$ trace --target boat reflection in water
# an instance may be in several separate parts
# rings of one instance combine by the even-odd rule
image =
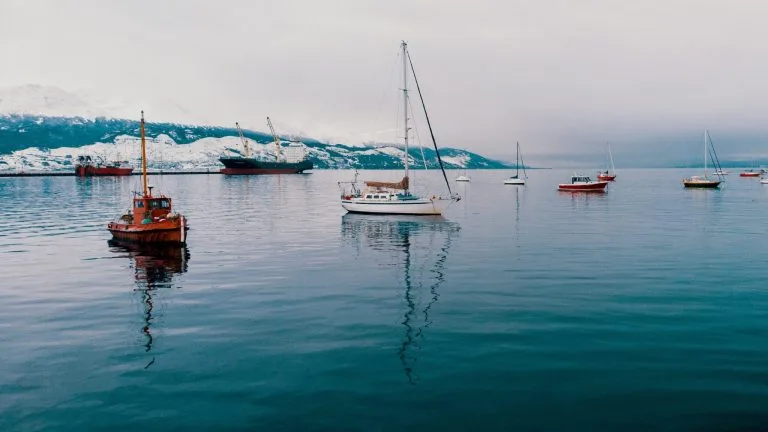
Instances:
[[[152,333],[152,326],[157,317],[155,299],[156,291],[163,288],[174,288],[173,276],[186,272],[190,255],[186,246],[180,245],[144,245],[114,240],[109,240],[108,243],[112,252],[123,254],[130,259],[134,275],[135,291],[141,293],[141,301],[143,305],[143,326],[141,330],[144,337],[143,345],[145,352],[150,352],[154,341]],[[155,361],[154,357],[146,364],[145,369],[152,365]]]
[[[395,262],[402,274],[403,297],[405,308],[402,321],[404,336],[397,353],[409,383],[416,384],[419,378],[413,367],[424,338],[425,331],[432,323],[433,307],[440,297],[438,289],[445,280],[445,266],[451,244],[458,236],[461,227],[456,223],[448,221],[440,216],[398,216],[366,215],[349,213],[342,216],[342,235],[345,240],[352,242],[359,252],[363,247],[377,252],[376,260],[386,266],[392,266]]]

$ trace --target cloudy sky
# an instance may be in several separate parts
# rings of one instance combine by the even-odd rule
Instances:
[[[407,39],[440,145],[465,148],[492,156],[514,156],[514,141],[519,140],[531,160],[548,161],[551,165],[601,162],[606,142],[611,141],[617,161],[629,165],[657,161],[698,161],[704,127],[709,128],[721,155],[748,158],[761,154],[768,160],[768,2],[761,0],[625,0],[471,0],[204,0],[1,0],[0,5],[0,88],[37,83],[141,105],[152,119],[203,122],[230,126],[236,119],[248,127],[264,131],[264,116],[269,115],[285,130],[343,142],[395,139],[399,41]]]

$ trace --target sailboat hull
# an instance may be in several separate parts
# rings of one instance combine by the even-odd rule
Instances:
[[[511,178],[504,180],[504,184],[507,185],[525,185],[525,181],[524,179],[516,178]]]
[[[684,180],[683,183],[686,188],[712,189],[718,188],[721,182],[719,181],[712,181],[706,180],[708,181],[696,180]]]
[[[386,214],[409,215],[441,215],[453,200],[436,198],[430,199],[418,199],[403,201],[385,201],[359,200],[354,198],[342,200],[341,204],[344,209],[351,213],[370,214]]]

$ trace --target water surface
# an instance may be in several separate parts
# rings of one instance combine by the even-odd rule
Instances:
[[[337,181],[352,178],[348,171],[318,171],[310,175],[246,177],[168,176],[151,179],[156,188],[171,195],[192,226],[187,248],[140,250],[109,243],[105,223],[127,208],[138,178],[0,178],[0,268],[0,430],[388,430],[419,429],[590,430],[730,430],[768,425],[768,298],[764,213],[768,207],[768,186],[732,175],[723,190],[683,190],[680,180],[692,170],[623,170],[605,195],[557,193],[555,184],[569,180],[570,171],[531,171],[527,187],[502,186],[506,171],[470,171],[471,184],[451,184],[464,198],[442,218],[345,215],[338,203]],[[440,191],[439,173],[414,172],[417,189]],[[362,177],[396,181],[399,172],[361,172]]]

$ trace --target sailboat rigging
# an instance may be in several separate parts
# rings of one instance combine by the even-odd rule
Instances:
[[[342,207],[349,212],[356,213],[383,214],[434,215],[439,215],[452,203],[461,199],[459,195],[452,192],[439,151],[418,80],[407,47],[407,42],[401,42],[403,79],[402,92],[403,98],[404,134],[403,138],[404,150],[404,177],[398,182],[366,181],[363,188],[357,185],[357,171],[353,182],[338,182],[342,189],[341,202]],[[449,197],[443,197],[435,194],[430,197],[422,197],[412,193],[409,175],[409,132],[411,128],[409,124],[409,92],[408,85],[409,65],[420,100],[441,171],[448,189]]]
[[[703,176],[691,176],[693,177],[683,179],[684,188],[707,188],[711,189],[718,188],[724,179],[721,173],[722,169],[717,158],[714,150],[714,146],[709,135],[708,130],[705,129],[704,134],[704,165]],[[722,180],[717,180],[710,177],[707,172],[707,162],[710,158],[715,167],[716,173],[720,178]]]
[[[525,185],[525,181],[527,178],[527,174],[525,170],[525,165],[523,161],[519,142],[517,142],[516,169],[516,174],[504,180],[504,185]],[[520,178],[520,168],[522,162],[522,165],[524,178]]]
[[[597,177],[599,181],[613,181],[616,179],[616,175],[614,163],[610,144],[607,144],[608,150],[608,155],[610,167],[610,171],[607,169],[603,171],[598,171]]]

